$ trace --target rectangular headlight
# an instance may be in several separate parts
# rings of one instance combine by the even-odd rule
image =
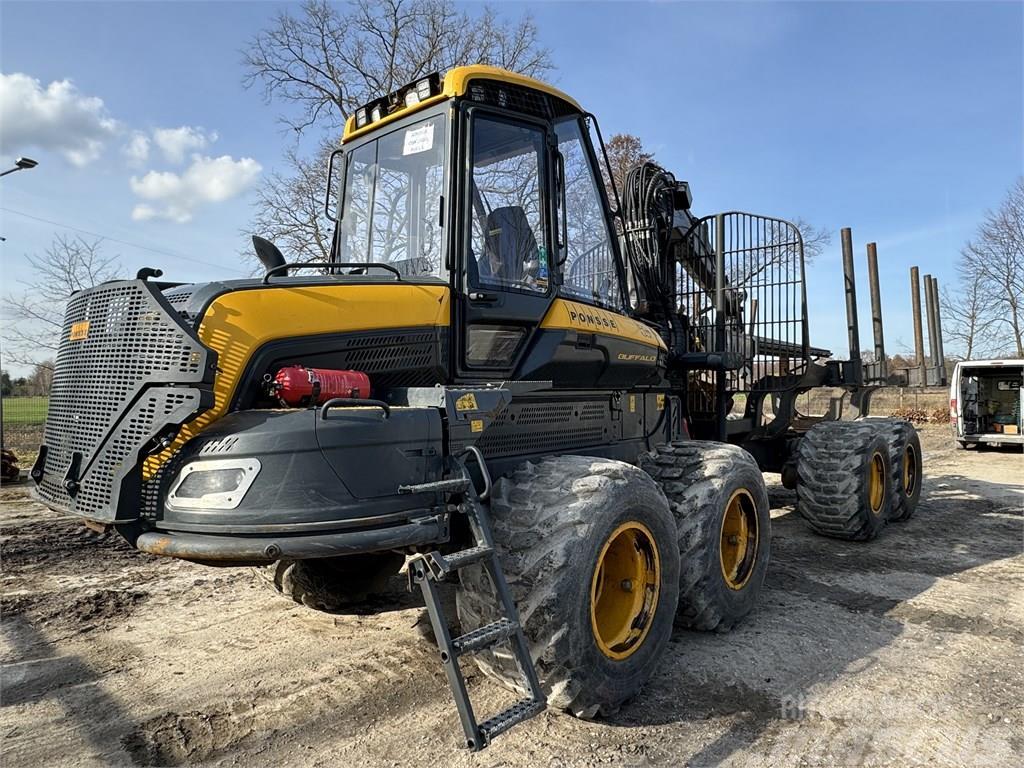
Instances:
[[[206,509],[233,509],[237,508],[261,469],[260,460],[253,458],[239,458],[191,462],[182,468],[171,488],[167,501],[170,506]]]
[[[419,100],[426,100],[431,94],[431,79],[428,77],[417,82],[415,86],[415,90]]]
[[[406,107],[410,107],[418,103],[422,99],[419,95],[416,90],[410,89],[405,93],[404,102]]]
[[[356,128],[362,128],[367,124],[368,120],[368,116],[367,111],[365,107],[357,109],[355,116],[356,122]]]
[[[381,105],[377,105],[372,108],[370,115],[372,122],[376,122],[380,120],[382,116]]]

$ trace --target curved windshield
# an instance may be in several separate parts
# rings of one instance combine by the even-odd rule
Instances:
[[[406,276],[426,276],[445,277],[441,220],[445,154],[445,116],[437,115],[399,129],[359,146],[347,154],[345,195],[341,225],[341,257],[343,261],[388,263]]]

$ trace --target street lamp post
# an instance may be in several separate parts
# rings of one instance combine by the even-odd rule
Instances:
[[[31,169],[37,166],[38,162],[30,158],[24,157],[19,157],[15,162],[15,166],[12,168],[2,172],[0,172],[0,177],[13,173],[17,171]]]
[[[0,177],[13,173],[17,171],[35,168],[39,163],[31,158],[23,157],[18,157],[13,168],[0,172]],[[4,449],[3,412],[3,396],[0,392],[0,450]],[[5,241],[7,238],[0,237],[0,241]]]

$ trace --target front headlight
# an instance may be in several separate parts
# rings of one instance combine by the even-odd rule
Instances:
[[[236,509],[261,469],[260,460],[253,458],[240,458],[203,461],[195,461],[184,466],[179,473],[168,496],[168,503],[173,506],[207,509]]]

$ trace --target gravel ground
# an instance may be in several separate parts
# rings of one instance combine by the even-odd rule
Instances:
[[[97,536],[72,519],[55,515],[28,499],[23,486],[0,489],[2,559],[0,762],[5,765],[395,766],[430,763],[447,766],[850,765],[1024,765],[1024,459],[1019,452],[952,450],[946,428],[923,429],[926,480],[919,513],[910,522],[890,525],[872,544],[851,544],[820,538],[806,531],[793,511],[794,495],[773,484],[773,557],[761,606],[741,628],[728,634],[677,631],[660,674],[612,720],[585,722],[550,711],[500,738],[492,748],[475,755],[456,748],[461,736],[436,652],[417,633],[418,601],[402,592],[372,614],[327,615],[302,608],[269,593],[247,570],[208,568],[136,554],[112,535]],[[507,703],[506,693],[478,674],[470,674],[470,690],[482,713]]]

